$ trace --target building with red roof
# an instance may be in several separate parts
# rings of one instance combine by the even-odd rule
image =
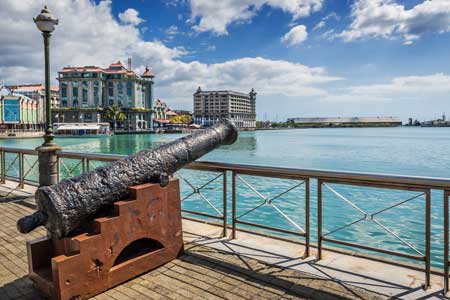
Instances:
[[[45,85],[41,84],[24,84],[20,85],[11,85],[7,87],[15,93],[16,93],[38,101],[41,109],[43,110],[43,108],[45,101]],[[50,91],[51,103],[53,109],[59,107],[59,86],[51,86]]]
[[[53,112],[53,121],[57,123],[92,122],[97,123],[111,121],[106,118],[105,110],[116,105],[126,116],[126,120],[117,121],[117,130],[129,130],[133,131],[151,129],[153,124],[152,116],[154,75],[148,66],[142,75],[138,75],[131,67],[131,59],[129,59],[127,68],[121,61],[114,62],[106,68],[95,66],[72,67],[72,66],[62,68],[58,74],[60,101],[60,107]]]

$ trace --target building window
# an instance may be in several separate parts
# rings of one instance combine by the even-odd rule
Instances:
[[[99,81],[94,81],[93,84],[93,91],[94,105],[95,107],[99,107],[99,103],[100,99],[99,94],[99,85],[100,87]]]
[[[82,107],[84,108],[88,107],[88,85],[87,81],[83,81],[82,84]]]
[[[61,85],[61,103],[62,107],[67,107],[67,84],[66,82],[62,82]]]
[[[137,84],[136,93],[135,106],[137,107],[141,107],[142,97],[141,89],[141,85],[139,84]]]
[[[123,99],[123,84],[122,82],[118,82],[118,87],[117,85],[118,93],[118,106],[121,107],[122,107]]]
[[[127,81],[126,88],[127,105],[127,107],[132,107],[132,81]]]
[[[110,106],[114,105],[114,87],[113,82],[109,82],[108,85],[108,105]]]
[[[78,105],[78,83],[77,81],[73,81],[72,86],[72,95],[73,107],[77,107]]]

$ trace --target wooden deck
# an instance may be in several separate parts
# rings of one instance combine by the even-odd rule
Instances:
[[[307,273],[263,263],[255,259],[244,257],[232,251],[222,251],[197,242],[202,239],[195,238],[191,233],[184,232],[186,254],[159,268],[142,275],[93,298],[94,299],[201,299],[266,299],[270,300],[281,299],[378,299],[377,294],[355,287],[350,288],[345,284]],[[0,196],[0,219],[3,223],[0,227],[0,299],[4,300],[21,299],[30,299],[34,300],[45,299],[34,288],[31,281],[27,277],[27,257],[25,245],[25,241],[45,235],[45,230],[41,228],[27,235],[18,234],[15,223],[19,217],[34,211],[34,201],[31,194],[21,196],[16,193],[7,197],[3,192],[3,197]]]

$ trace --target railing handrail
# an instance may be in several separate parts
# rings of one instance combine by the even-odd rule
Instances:
[[[419,176],[408,176],[391,174],[375,173],[367,173],[340,171],[325,170],[319,169],[303,169],[280,167],[262,166],[258,166],[243,164],[236,164],[217,162],[201,161],[197,161],[190,164],[188,167],[194,169],[200,169],[207,168],[219,170],[225,170],[236,171],[244,173],[249,172],[272,174],[292,175],[294,177],[330,179],[333,180],[342,180],[363,182],[384,183],[382,184],[389,183],[403,185],[411,185],[445,190],[450,189],[450,178],[446,178]]]
[[[24,148],[6,147],[0,147],[0,151],[3,151],[9,153],[21,153],[31,155],[37,155],[38,153],[38,151],[34,149]]]
[[[125,155],[111,154],[83,153],[81,152],[57,151],[57,155],[60,157],[67,158],[86,158],[90,160],[107,161],[114,161],[122,159],[128,156]]]
[[[409,176],[393,174],[373,173],[342,171],[318,169],[308,169],[252,165],[205,161],[197,161],[187,165],[189,169],[211,170],[222,171],[236,171],[242,173],[253,173],[282,176],[293,178],[316,178],[332,180],[371,183],[375,183],[393,185],[404,185],[422,187],[427,187],[435,189],[450,190],[450,178],[431,177],[423,176]],[[58,156],[66,158],[86,158],[90,160],[109,161],[113,161],[125,158],[127,155],[89,153],[65,151],[58,151]],[[37,151],[33,149],[28,149],[8,147],[0,147],[0,151],[20,153],[36,155]]]

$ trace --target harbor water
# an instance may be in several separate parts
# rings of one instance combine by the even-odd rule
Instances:
[[[205,156],[200,160],[231,163],[309,169],[316,169],[438,177],[450,178],[450,128],[397,127],[393,128],[344,128],[280,130],[241,132],[236,144],[221,147]],[[331,233],[327,237],[411,254],[425,253],[425,196],[418,192],[330,184],[323,192],[324,233]],[[301,183],[296,181],[242,175],[237,181],[237,215],[244,215],[241,219],[245,221],[297,231],[296,227],[271,206],[266,205],[244,214],[264,201],[248,185],[270,199]],[[156,135],[145,134],[141,135],[120,135],[108,137],[57,138],[56,142],[66,151],[117,154],[131,154],[146,148],[153,148],[182,136],[178,134],[166,134]],[[202,189],[202,195],[192,194],[192,187],[182,179],[183,208],[219,215],[222,210],[222,183],[219,177]],[[443,192],[432,190],[431,242],[432,266],[442,267],[443,247]],[[300,185],[272,202],[293,221],[303,228],[305,219],[304,208],[305,186]],[[370,220],[364,220],[335,232],[334,230],[361,218],[362,214],[352,206],[350,202],[369,214],[379,211],[394,204],[412,198],[412,200],[377,215],[377,220],[400,237],[403,242]],[[183,170],[180,175],[192,185],[198,187],[216,177],[218,173]],[[19,148],[34,148],[42,143],[42,139],[9,139],[0,141],[0,145]],[[311,187],[311,227],[312,241],[316,240],[317,188],[313,180]],[[204,200],[202,196],[208,199],[210,203]],[[350,201],[345,201],[338,194]]]

